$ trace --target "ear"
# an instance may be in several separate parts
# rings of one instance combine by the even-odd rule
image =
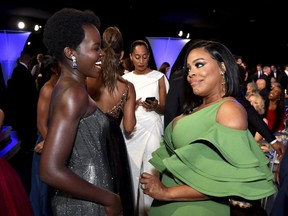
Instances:
[[[226,71],[226,67],[224,63],[225,62],[221,62],[221,67],[220,68],[222,73],[225,73]]]
[[[64,54],[66,58],[71,59],[74,54],[74,53],[69,47],[65,47],[64,50]]]

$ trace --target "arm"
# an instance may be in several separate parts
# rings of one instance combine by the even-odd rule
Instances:
[[[46,136],[48,128],[48,123],[49,109],[51,96],[53,89],[53,87],[47,83],[47,84],[42,87],[40,93],[37,106],[37,127],[44,140]]]
[[[240,102],[245,109],[246,109],[248,117],[248,121],[252,126],[252,127],[256,128],[257,132],[268,142],[272,144],[273,149],[276,151],[280,158],[283,154],[284,150],[284,146],[280,143],[277,141],[275,136],[271,130],[269,129],[267,125],[263,120],[258,113],[250,103],[245,97],[242,93],[239,93],[236,99]],[[272,143],[273,141],[273,145]]]
[[[51,95],[53,90],[53,86],[52,86],[48,83],[46,83],[41,89],[38,101],[37,108],[37,127],[43,139],[46,137],[48,128],[48,122],[49,110]],[[34,147],[34,151],[40,153],[41,153],[43,148],[44,142],[44,140],[43,140]]]
[[[70,170],[66,165],[66,163],[71,153],[74,144],[74,140],[76,135],[78,126],[80,119],[87,111],[89,100],[87,92],[79,87],[75,90],[70,88],[64,92],[58,93],[59,95],[51,99],[51,114],[49,127],[40,161],[40,176],[41,180],[50,185],[61,190],[69,193],[81,199],[89,200],[90,201],[101,204],[107,208],[118,209],[121,202],[119,196],[105,189],[96,186],[83,179]]]
[[[143,189],[143,192],[148,195],[154,198],[155,199],[165,201],[190,201],[207,200],[210,198],[209,197],[199,192],[193,188],[187,185],[182,185],[171,187],[167,187],[161,183],[158,176],[153,175],[143,172],[139,180],[141,184],[145,185]]]
[[[165,75],[164,75],[159,79],[158,83],[159,81],[159,105],[157,101],[157,105],[157,106],[155,110],[158,114],[164,114],[164,109],[166,101],[166,87],[165,82],[164,78],[165,80]],[[157,100],[155,100],[156,103]]]
[[[124,106],[123,113],[123,125],[125,133],[129,134],[133,131],[136,124],[135,110],[136,102],[136,94],[135,89],[133,84],[129,82],[129,89],[128,98]]]
[[[254,136],[255,140],[258,142],[262,140],[263,140],[263,138],[257,131]],[[266,118],[264,118],[263,120],[267,125],[268,123],[268,122]]]

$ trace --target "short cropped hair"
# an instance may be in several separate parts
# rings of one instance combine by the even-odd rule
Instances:
[[[64,57],[63,53],[65,46],[76,50],[85,37],[83,27],[89,25],[95,25],[98,29],[100,26],[100,19],[93,12],[89,10],[83,11],[71,8],[63,8],[51,16],[48,20],[44,28],[43,38],[43,42],[47,49],[49,54],[53,55],[60,61],[62,61]]]

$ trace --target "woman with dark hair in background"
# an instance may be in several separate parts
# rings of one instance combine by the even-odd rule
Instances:
[[[167,62],[163,62],[159,68],[158,70],[167,76],[167,73],[170,69],[170,64]]]

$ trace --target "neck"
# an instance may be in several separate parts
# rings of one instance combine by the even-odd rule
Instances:
[[[152,71],[148,66],[147,68],[141,71],[136,69],[134,71],[135,74],[146,74]]]

